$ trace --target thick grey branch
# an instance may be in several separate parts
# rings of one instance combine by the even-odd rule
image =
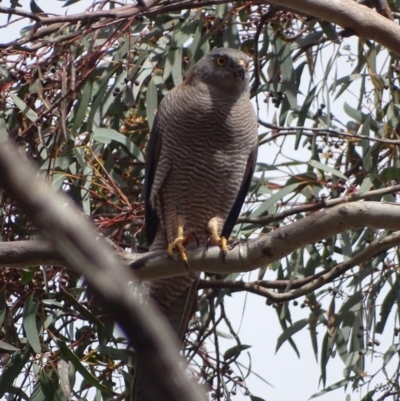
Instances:
[[[261,281],[251,282],[237,281],[233,282],[220,280],[206,281],[201,281],[200,288],[227,288],[236,291],[246,291],[263,296],[272,301],[277,302],[288,301],[307,294],[315,290],[332,281],[352,268],[365,262],[379,253],[389,249],[400,244],[400,230],[384,238],[372,241],[370,245],[354,256],[343,263],[337,265],[327,271],[321,272],[312,276],[310,280],[305,279],[293,280],[293,282],[285,281],[278,282],[268,281]],[[266,288],[285,288],[286,286],[287,290],[279,293],[270,291]]]
[[[283,226],[269,233],[258,238],[232,245],[232,249],[228,253],[224,264],[219,247],[215,246],[188,251],[189,265],[189,271],[202,271],[221,274],[239,272],[247,272],[269,264],[286,256],[299,248],[333,236],[346,230],[367,227],[378,229],[400,230],[400,205],[375,202],[365,202],[360,201],[338,205],[330,209],[323,210],[310,215],[289,225]],[[183,263],[176,258],[172,261],[165,252],[158,251],[144,254],[134,254],[126,252],[119,252],[119,256],[134,270],[138,279],[147,280],[185,275],[188,271]],[[25,267],[29,264],[27,252],[36,263],[49,264],[54,262],[54,255],[48,245],[43,242],[36,242],[30,245],[23,242],[20,250],[19,243],[0,243],[0,267],[11,266]]]
[[[388,0],[371,0],[371,2],[374,6],[378,12],[380,14],[389,19],[393,21],[394,20],[393,15],[391,11],[390,7],[387,1]]]
[[[353,30],[359,37],[373,40],[400,55],[400,27],[395,23],[367,7],[353,1],[343,0],[268,0],[268,3],[274,4],[280,7],[289,9],[331,22],[344,28]],[[210,5],[230,2],[230,0],[181,1],[164,6],[158,6],[157,1],[147,0],[138,3],[138,5],[127,5],[108,10],[94,11],[71,15],[41,16],[24,11],[19,8],[13,9],[5,7],[0,7],[0,13],[11,14],[16,14],[23,17],[28,17],[36,20],[36,29],[53,24],[62,23],[75,23],[79,21],[84,21],[90,23],[104,19],[128,19],[146,11],[148,14],[157,15],[175,10],[176,11]],[[22,38],[12,43],[8,43],[5,47],[27,43],[27,41]],[[264,1],[254,1],[258,4],[264,4]],[[44,37],[41,32],[39,37]]]
[[[85,276],[92,288],[104,302],[104,306],[120,325],[144,362],[146,371],[156,379],[167,399],[198,401],[204,399],[199,387],[190,383],[182,367],[178,349],[171,330],[155,307],[141,303],[127,284],[135,278],[129,270],[121,266],[108,244],[96,234],[95,229],[84,219],[79,211],[65,195],[52,192],[49,187],[35,177],[34,168],[24,160],[24,155],[20,155],[3,140],[0,145],[0,186],[9,192],[38,226],[68,266]]]
[[[278,228],[270,233],[248,241],[239,243],[228,252],[224,264],[219,248],[214,246],[207,250],[200,248],[196,250],[188,251],[189,271],[203,271],[220,274],[238,272],[247,272],[281,259],[299,248],[309,244],[313,244],[325,238],[331,237],[346,230],[367,227],[378,229],[400,230],[400,205],[394,204],[385,204],[377,202],[355,202],[341,205],[312,214],[291,224]],[[187,274],[184,263],[170,260],[164,252],[147,253],[146,256],[125,254],[124,258],[127,262],[132,259],[131,265],[141,279],[146,280],[156,277],[170,277]]]
[[[270,0],[267,2],[283,7],[288,7],[300,12],[304,12],[317,18],[331,22],[344,28],[353,30],[360,38],[370,39],[376,41],[397,54],[400,54],[400,27],[396,24],[376,12],[365,6],[352,1],[344,0]]]

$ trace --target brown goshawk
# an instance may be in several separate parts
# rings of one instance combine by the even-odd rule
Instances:
[[[257,120],[250,98],[248,68],[250,58],[241,51],[228,48],[216,48],[199,60],[183,83],[169,92],[160,104],[151,133],[146,155],[145,194],[145,224],[147,239],[151,245],[150,250],[165,250],[171,254],[176,250],[183,261],[187,260],[185,249],[195,245],[194,236],[202,247],[210,242],[219,245],[224,254],[227,250],[227,241],[237,220],[251,181],[257,154]],[[146,284],[149,294],[167,318],[182,342],[197,294],[198,273],[190,273],[185,276],[156,280]],[[137,401],[162,401],[153,382],[142,373],[139,360],[136,374],[132,400]]]

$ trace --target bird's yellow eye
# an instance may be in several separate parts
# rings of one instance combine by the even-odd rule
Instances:
[[[226,59],[224,57],[220,56],[218,56],[215,60],[217,65],[221,67],[224,66],[225,66],[226,63]]]

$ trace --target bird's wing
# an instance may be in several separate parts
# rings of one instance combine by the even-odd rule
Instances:
[[[157,231],[158,223],[157,211],[155,205],[151,202],[150,198],[156,173],[160,153],[161,145],[161,136],[159,131],[157,114],[154,121],[147,147],[145,175],[144,187],[145,209],[145,229],[147,242],[151,245],[154,240]]]
[[[257,145],[250,153],[247,160],[247,164],[240,188],[238,192],[234,203],[232,207],[224,224],[221,235],[228,239],[235,225],[243,204],[249,188],[255,168],[258,150]]]

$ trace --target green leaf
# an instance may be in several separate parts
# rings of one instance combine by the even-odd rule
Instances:
[[[225,351],[224,356],[223,356],[225,361],[226,360],[239,356],[242,351],[246,349],[251,348],[251,345],[247,345],[241,344],[239,345],[237,345]]]
[[[88,383],[92,385],[98,389],[105,392],[107,388],[100,383],[95,376],[92,375],[84,366],[74,352],[72,352],[64,342],[59,340],[56,340],[58,346],[65,359],[71,362],[75,368],[83,377]]]
[[[0,328],[3,324],[7,309],[6,299],[6,295],[4,289],[3,291],[0,291]]]
[[[37,269],[36,268],[33,268],[29,269],[22,269],[21,272],[21,284],[25,285],[29,283],[32,279],[34,276]]]
[[[86,308],[72,295],[67,291],[63,288],[63,294],[66,300],[70,303],[73,308],[89,321],[97,324],[98,325],[102,326],[103,324],[99,319]]]
[[[256,396],[251,395],[250,397],[251,401],[265,401],[264,399]]]
[[[171,70],[173,81],[175,86],[177,86],[183,82],[182,73],[182,48],[180,47],[175,51],[169,53],[173,53],[174,57],[172,68],[172,72]]]
[[[76,3],[82,0],[69,0],[61,7],[66,7]]]
[[[318,363],[318,343],[316,327],[310,327],[309,331],[311,342],[313,349],[315,358],[317,363]]]
[[[144,158],[142,152],[135,144],[131,142],[127,136],[121,134],[113,129],[107,128],[98,128],[94,130],[93,136],[93,140],[94,140],[100,143],[108,144],[114,141],[124,146],[124,148],[140,162],[144,162]]]
[[[362,373],[357,365],[361,355],[360,355],[359,351],[354,351],[356,352],[352,352],[348,353],[348,356],[345,362],[345,367],[343,375],[347,378],[353,370],[357,375],[361,375]]]
[[[227,20],[227,22],[223,31],[223,43],[224,47],[236,48],[240,48],[240,39],[237,24],[237,19],[236,14],[231,14],[231,15]]]
[[[65,397],[69,397],[71,394],[71,387],[69,379],[69,363],[60,357],[57,363],[57,370],[58,376],[60,379],[60,386],[61,390],[65,396]]]
[[[0,376],[0,399],[2,398],[12,384],[15,379],[22,371],[24,366],[28,361],[30,357],[30,352],[29,354],[30,347],[26,346],[22,352],[17,352],[12,355],[11,360],[7,365]]]
[[[363,296],[361,292],[357,290],[343,303],[336,315],[336,326],[337,326],[344,320],[346,316],[349,312],[351,310],[354,308],[359,308],[361,300],[362,300]]]
[[[346,363],[348,357],[348,353],[346,345],[347,330],[337,328],[334,334],[334,340],[336,344],[337,350],[340,356],[344,363]]]
[[[296,183],[304,185],[316,185],[320,186],[322,185],[318,182],[318,178],[317,176],[314,172],[310,171],[308,172],[297,174],[292,176],[286,181],[285,186],[288,185]]]
[[[338,35],[335,28],[336,26],[326,21],[319,21],[319,25],[320,25],[323,31],[330,41],[334,41],[338,40]]]
[[[351,377],[341,380],[327,387],[321,391],[312,395],[310,398],[315,398],[320,396],[329,392],[345,386],[349,383],[358,378],[356,377],[358,376],[351,376]]]
[[[382,181],[386,182],[390,181],[394,181],[399,182],[400,180],[400,168],[396,167],[388,167],[384,169],[383,169],[379,175]]]
[[[362,124],[368,120],[370,120],[370,127],[374,132],[378,132],[380,128],[380,126],[377,122],[377,121],[372,118],[371,114],[367,114],[362,112],[359,110],[354,108],[347,103],[345,101],[344,105],[344,109],[347,114],[356,121],[361,124]]]
[[[105,113],[105,104],[107,100],[107,91],[109,92],[109,96],[112,96],[112,91],[108,91],[109,87],[109,81],[112,76],[115,72],[112,64],[102,73],[99,67],[95,72],[102,76],[99,82],[96,82],[96,90],[92,88],[92,94],[93,96],[89,113],[86,123],[87,130],[91,131],[93,128],[93,126],[99,126]]]
[[[233,337],[231,334],[223,332],[219,330],[217,330],[217,335],[220,337],[225,338],[230,340],[234,338]]]
[[[9,386],[7,392],[9,394],[11,394],[15,396],[16,397],[11,400],[17,400],[19,401],[21,399],[28,401],[32,401],[32,398],[28,397],[28,395],[23,391],[21,387],[17,386]],[[10,396],[8,399],[10,399],[12,398]]]
[[[36,316],[36,310],[34,302],[34,293],[31,293],[26,300],[24,305],[23,316],[23,324],[27,337],[28,341],[32,348],[35,353],[40,354],[41,352],[41,347],[38,330],[37,331]]]
[[[113,347],[105,346],[101,345],[97,347],[96,351],[100,353],[102,355],[107,355],[105,356],[110,357],[114,360],[119,360],[125,363],[131,363],[133,356],[133,352],[128,349],[118,349]]]
[[[86,82],[82,90],[82,94],[78,100],[76,105],[74,108],[75,112],[73,116],[73,123],[71,129],[72,133],[75,135],[82,124],[87,115],[88,109],[92,95],[93,82],[89,78]]]
[[[304,126],[305,124],[306,119],[309,113],[310,108],[315,98],[315,94],[317,87],[318,86],[314,86],[309,92],[306,97],[304,101],[300,110],[298,119],[297,126]],[[298,130],[296,134],[295,148],[297,151],[302,135],[302,130]]]
[[[269,208],[273,206],[283,198],[287,195],[291,193],[301,185],[300,183],[293,183],[295,184],[288,185],[284,187],[276,193],[271,196],[260,205],[251,215],[255,217],[260,216],[267,212]]]
[[[62,401],[66,400],[66,396],[65,398],[62,393],[60,395],[59,391],[60,389],[58,385],[58,380],[55,380],[50,377],[47,373],[45,369],[42,369],[39,374],[41,387],[44,395],[45,395],[46,399],[47,400],[58,401]]]
[[[11,97],[15,104],[27,118],[34,122],[36,121],[38,117],[35,111],[34,111],[28,106],[27,106],[25,102],[13,93],[10,93],[10,97]]]
[[[273,43],[274,43],[278,60],[282,75],[282,90],[284,93],[290,104],[291,109],[297,109],[297,89],[293,65],[291,56],[290,45],[286,42],[282,40],[276,35],[275,35]]]
[[[393,286],[387,293],[381,305],[380,314],[380,319],[375,328],[376,333],[382,334],[391,310],[393,306],[397,299],[396,295],[397,294]]]
[[[346,181],[349,179],[343,174],[337,170],[327,165],[315,160],[310,160],[308,163],[313,167],[319,170],[321,170],[329,173],[345,180]]]
[[[296,333],[301,330],[308,324],[309,320],[310,319],[303,319],[294,323],[285,330],[284,331],[278,338],[276,347],[275,352],[277,352],[284,342],[288,340]]]
[[[21,350],[1,340],[0,341],[0,350],[8,351],[12,351],[12,352],[16,351],[20,351]]]
[[[327,331],[324,336],[322,344],[320,357],[321,375],[321,380],[324,387],[325,387],[326,383],[326,367],[330,357],[330,350],[331,352],[330,343],[330,336]]]
[[[383,359],[383,366],[385,366],[389,363],[393,356],[397,353],[399,348],[399,344],[398,343],[396,344],[392,344],[385,353]]]
[[[154,122],[155,115],[157,111],[158,104],[157,95],[157,89],[153,79],[151,79],[147,87],[146,96],[146,107],[147,119],[149,127],[150,131],[151,130]]]
[[[35,383],[30,399],[28,400],[33,401],[47,401],[43,392],[43,390],[40,382],[39,380]]]
[[[45,12],[38,6],[34,0],[31,0],[30,3],[30,7],[32,12],[36,14],[43,13]]]

